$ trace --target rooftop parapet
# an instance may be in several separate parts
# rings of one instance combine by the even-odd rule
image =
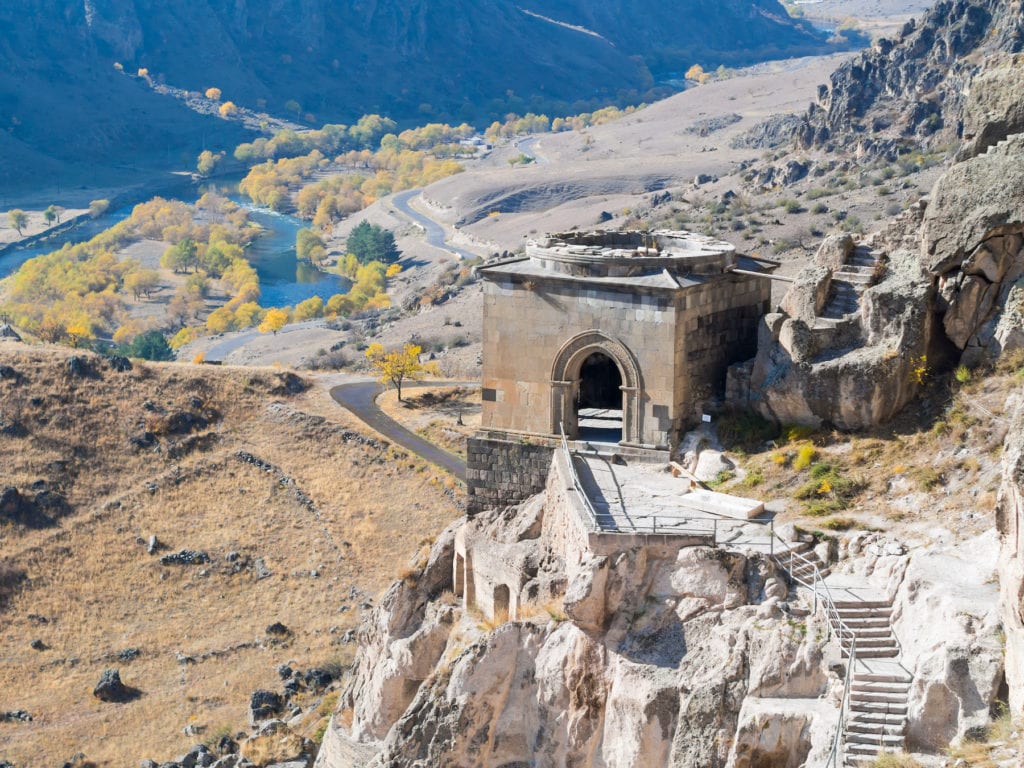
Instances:
[[[585,277],[627,277],[668,271],[679,275],[695,274],[708,275],[721,274],[736,266],[735,247],[730,243],[687,231],[660,230],[649,232],[635,231],[599,231],[550,234],[527,243],[526,252],[531,261],[547,270]]]

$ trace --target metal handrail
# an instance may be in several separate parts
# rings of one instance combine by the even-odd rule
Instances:
[[[561,438],[561,443],[569,466],[570,476],[573,486],[576,491],[582,499],[585,508],[591,517],[594,524],[599,528],[601,527],[598,521],[597,513],[588,495],[583,488],[574,465],[572,453],[569,449],[567,440],[564,429],[564,424],[560,424]]]
[[[844,692],[841,701],[837,726],[825,768],[839,768],[839,762],[842,758],[842,742],[849,710],[849,704],[856,661],[856,636],[841,618],[828,585],[822,577],[817,564],[801,554],[794,551],[774,530],[774,518],[740,518],[720,513],[710,513],[712,520],[712,543],[718,545],[718,519],[747,524],[752,523],[769,524],[769,556],[784,568],[792,581],[812,591],[816,613],[820,601],[825,617],[829,636],[836,635],[841,655],[844,650],[848,650],[848,660],[844,681]],[[569,447],[563,424],[559,424],[561,444],[567,460],[573,488],[582,498],[584,506],[596,527],[602,530],[597,511],[583,487],[573,462],[573,452]],[[794,560],[804,567],[810,567],[812,577],[810,582],[795,575]],[[775,555],[775,541],[781,543],[790,557],[788,569],[783,558]],[[652,516],[651,533],[658,531],[657,516]],[[634,532],[644,530],[634,522],[630,520],[630,527]],[[691,518],[673,518],[680,522],[689,523]],[[688,532],[675,526],[673,533]],[[701,528],[699,532],[704,533],[707,529]]]
[[[840,706],[836,729],[829,755],[825,764],[825,768],[839,768],[843,756],[842,751],[842,738],[845,731],[846,721],[849,711],[856,656],[856,638],[852,637],[849,659],[844,680],[844,691]]]

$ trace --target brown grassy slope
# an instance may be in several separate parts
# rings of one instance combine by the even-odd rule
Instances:
[[[94,378],[73,377],[66,372],[70,351],[0,343],[0,365],[12,366],[18,378],[0,377],[0,423],[20,425],[23,436],[0,435],[0,490],[13,485],[31,500],[37,480],[67,498],[68,513],[36,528],[8,520],[0,522],[0,558],[28,575],[0,609],[0,710],[25,709],[35,718],[31,723],[0,723],[0,756],[20,766],[59,764],[80,750],[99,765],[127,766],[146,756],[167,760],[220,729],[243,727],[248,694],[257,687],[280,688],[273,667],[287,661],[302,668],[347,660],[353,649],[340,640],[345,629],[356,624],[365,595],[376,595],[423,539],[440,531],[459,512],[440,476],[417,461],[340,423],[341,413],[318,387],[294,396],[285,392],[286,373],[269,369],[221,369],[171,364],[137,364],[132,371],[118,374],[93,357]],[[123,681],[143,692],[132,704],[104,704],[91,695],[102,669],[119,667]],[[132,450],[128,440],[146,430],[161,433],[183,412],[212,421],[186,435],[158,434],[159,449]],[[146,552],[145,539],[155,534],[171,553],[187,547],[209,553],[209,565],[165,566]],[[295,632],[285,644],[272,644],[264,629],[279,620]],[[274,467],[272,471],[240,460],[241,450]],[[129,663],[114,657],[129,647],[142,652]],[[200,446],[173,459],[172,454],[190,440]],[[189,724],[207,729],[199,737],[181,732]],[[49,647],[41,652],[29,647],[37,637]],[[258,579],[257,559],[272,575]],[[181,664],[178,653],[198,660]]]

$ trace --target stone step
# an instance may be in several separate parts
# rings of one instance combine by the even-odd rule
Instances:
[[[857,760],[856,765],[869,765],[877,758],[880,753],[889,752],[897,752],[902,750],[903,744],[891,746],[886,745],[880,748],[878,744],[869,744],[847,743],[844,750],[850,758]]]
[[[850,701],[850,709],[852,713],[871,714],[876,714],[892,718],[900,718],[905,719],[909,706],[905,703],[898,704],[887,702]]]
[[[881,692],[851,691],[850,699],[851,705],[855,703],[864,704],[872,703],[884,705],[905,706],[908,701],[908,696],[907,692]]]
[[[905,695],[911,685],[910,681],[892,680],[881,681],[869,680],[862,680],[859,676],[855,676],[850,687],[853,693],[865,692],[870,693],[897,694]]]
[[[878,615],[874,614],[860,615],[845,615],[840,612],[839,617],[849,628],[855,631],[858,628],[867,628],[891,627],[891,619],[889,615]]]
[[[854,286],[864,286],[870,283],[873,273],[873,269],[869,267],[845,267],[833,274],[833,282],[841,281]]]
[[[848,626],[856,637],[859,643],[862,639],[866,640],[884,637],[892,638],[893,636],[891,628],[888,623],[884,626],[874,627],[857,626],[856,628]]]
[[[850,719],[846,727],[847,739],[849,742],[850,737],[855,734],[867,736],[888,736],[897,737],[902,739],[904,736],[904,728],[902,723],[898,725],[894,724],[865,722]]]
[[[855,252],[846,261],[843,266],[869,266],[874,267],[878,262],[878,257],[882,255],[869,252],[863,252],[859,253]]]
[[[904,746],[905,737],[901,734],[873,733],[847,732],[845,740],[848,748],[856,744],[863,745],[873,745],[877,748],[883,746],[892,748]]]
[[[857,668],[854,672],[854,686],[888,685],[901,686],[905,689],[911,685],[913,677],[908,673],[898,673],[886,671],[863,671],[858,663]]]
[[[854,611],[872,609],[870,610],[884,609],[891,612],[892,606],[892,602],[883,599],[873,600],[849,599],[844,599],[841,597],[833,601],[839,611],[848,610]]]
[[[899,650],[897,647],[885,648],[868,648],[862,649],[858,646],[856,653],[857,659],[884,658],[894,658],[899,656]],[[842,652],[842,658],[848,658],[849,654],[845,649]]]
[[[890,649],[899,650],[894,638],[890,637],[874,638],[857,638],[856,651],[858,656],[865,655],[867,651],[871,651],[885,649]]]

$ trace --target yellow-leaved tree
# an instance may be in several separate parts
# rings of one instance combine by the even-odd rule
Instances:
[[[380,343],[373,343],[366,350],[366,356],[382,384],[390,384],[394,386],[397,392],[398,400],[402,402],[402,385],[404,381],[420,379],[426,374],[436,372],[434,364],[424,364],[420,362],[421,349],[418,345],[408,344],[401,348],[388,351]]]
[[[261,333],[271,332],[275,335],[288,321],[289,317],[287,311],[277,308],[273,308],[268,310],[262,322],[259,324],[258,329]]]

